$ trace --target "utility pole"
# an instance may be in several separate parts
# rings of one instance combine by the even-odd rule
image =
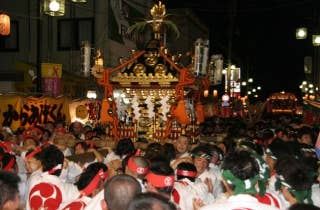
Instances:
[[[36,64],[37,62],[37,72],[36,89],[36,93],[40,95],[42,94],[42,83],[41,69],[42,51],[41,53],[42,47],[42,8],[42,1],[39,1],[37,4],[37,51],[36,60],[37,58]]]
[[[230,79],[231,69],[230,69],[232,64],[231,60],[232,56],[232,48],[233,34],[234,22],[234,18],[236,15],[236,10],[237,0],[229,0],[229,5],[228,16],[229,20],[228,37],[228,52],[227,67],[226,78],[227,84],[225,90],[227,92],[229,91],[230,85]]]

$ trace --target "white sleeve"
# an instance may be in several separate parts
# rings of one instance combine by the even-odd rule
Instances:
[[[69,161],[68,166],[67,182],[70,183],[75,183],[77,178],[83,171],[80,165],[72,161]]]
[[[109,153],[108,153],[106,157],[104,159],[104,163],[107,164],[112,161],[118,159],[122,159],[120,157],[113,152]]]

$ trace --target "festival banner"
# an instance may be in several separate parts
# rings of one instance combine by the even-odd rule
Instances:
[[[21,126],[27,128],[33,125],[42,125],[49,121],[54,122],[62,121],[70,124],[69,104],[69,100],[67,98],[63,97],[58,98],[44,97],[39,98],[31,97],[24,98],[20,96],[1,96],[0,99],[1,124],[4,126],[10,126],[14,131]]]
[[[23,99],[22,97],[18,96],[0,96],[0,117],[1,125],[11,127],[12,130],[15,130],[19,128],[20,126],[20,112]]]
[[[42,86],[44,94],[45,93],[52,96],[59,96],[61,93],[61,84],[62,68],[62,64],[44,63],[42,63],[41,66]]]

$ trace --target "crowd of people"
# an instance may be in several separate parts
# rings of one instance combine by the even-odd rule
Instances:
[[[116,142],[107,140],[104,129],[91,127],[75,121],[67,128],[63,122],[49,122],[41,126],[37,125],[26,129],[19,129],[14,132],[8,127],[0,127],[0,209],[7,210],[23,209],[30,210],[46,209],[51,210],[62,209],[67,210],[98,209],[119,210],[228,210],[248,209],[265,210],[279,209],[287,210],[320,210],[320,164],[320,129],[315,125],[303,124],[301,118],[294,116],[272,116],[249,126],[240,118],[231,118],[227,119],[214,118],[204,124],[200,132],[207,137],[195,143],[191,141],[190,137],[182,134],[176,139],[163,142],[134,142],[126,137]]]

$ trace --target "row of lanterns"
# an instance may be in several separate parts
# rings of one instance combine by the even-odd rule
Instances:
[[[50,16],[63,16],[65,13],[65,0],[44,0],[43,9],[44,14],[46,14]],[[71,0],[71,2],[80,3],[85,3],[88,1],[86,0]]]
[[[300,27],[302,28],[297,28],[296,31],[296,39],[306,39],[308,34],[308,31],[306,27]],[[317,35],[312,35],[312,42],[313,46],[320,46],[320,34],[315,34]]]

